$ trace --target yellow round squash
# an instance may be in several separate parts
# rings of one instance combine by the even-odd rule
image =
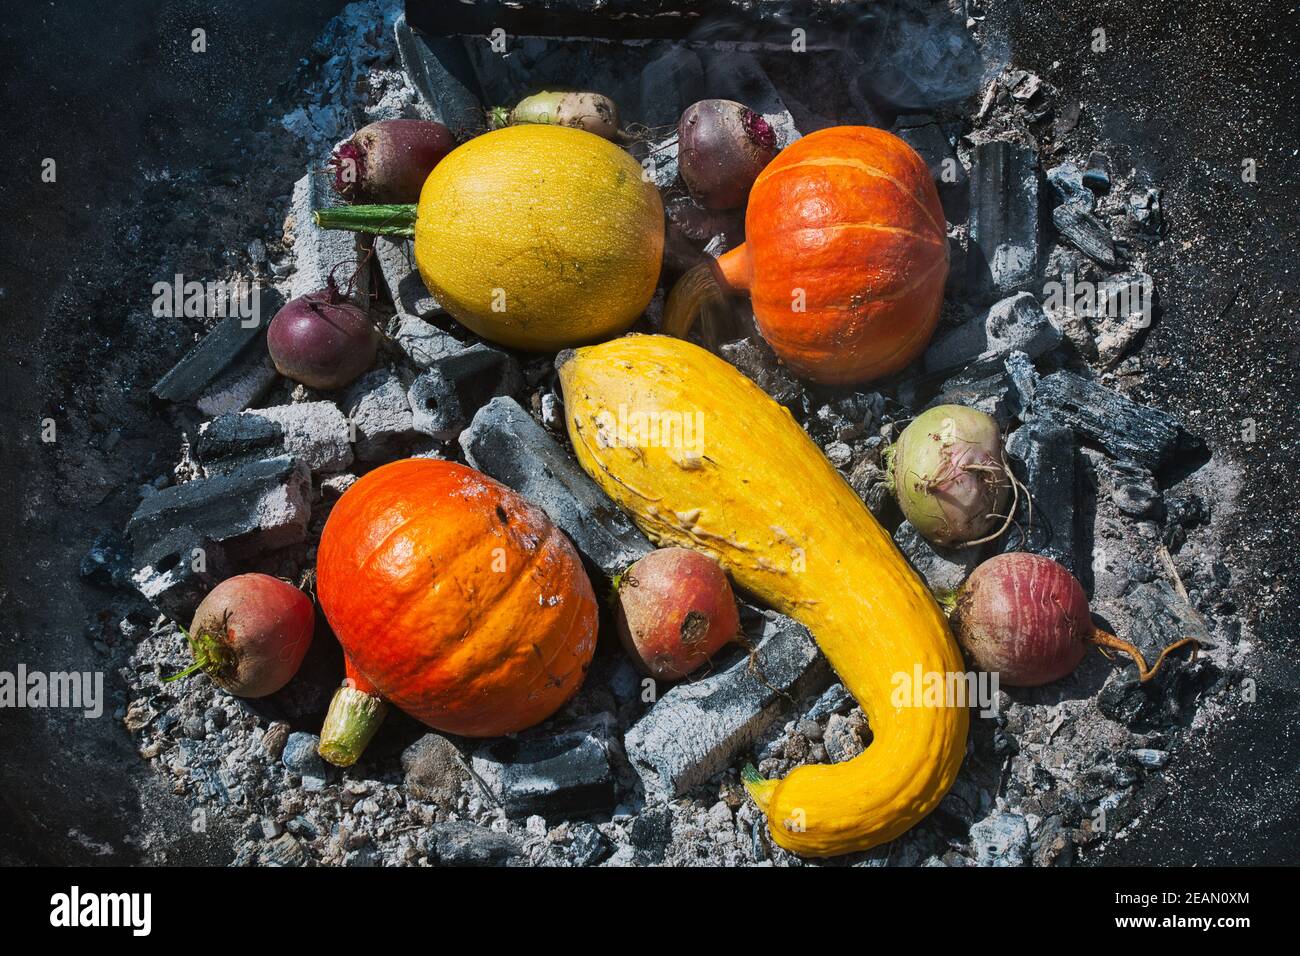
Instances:
[[[641,167],[628,153],[603,138],[578,129],[543,125],[522,125],[500,129],[469,140],[445,157],[433,170],[423,186],[415,218],[414,258],[430,294],[458,321],[488,340],[519,349],[551,350],[605,339],[623,333],[646,308],[658,281],[664,240],[663,207],[656,187],[643,179]]]

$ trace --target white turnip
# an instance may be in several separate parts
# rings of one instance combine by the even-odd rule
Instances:
[[[982,543],[998,536],[1008,525],[1015,508],[1007,512],[1008,500],[1013,491],[1018,502],[1019,488],[1005,462],[1001,435],[996,420],[981,411],[958,405],[940,405],[925,411],[909,424],[890,451],[892,483],[903,514],[926,540],[942,546],[959,547]]]
[[[581,129],[612,141],[619,139],[619,117],[616,105],[609,97],[593,92],[566,92],[544,91],[522,99],[510,112],[501,107],[493,110],[492,121],[494,127],[509,125],[532,124],[557,125]]]

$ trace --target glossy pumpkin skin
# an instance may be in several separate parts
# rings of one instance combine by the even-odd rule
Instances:
[[[896,701],[897,682],[915,673],[947,675],[964,671],[963,659],[934,598],[860,499],[787,411],[727,362],[686,341],[672,337],[633,335],[561,355],[559,370],[570,436],[579,463],[657,545],[693,548],[714,557],[741,588],[807,626],[838,675],[868,715],[875,740],[863,754],[843,764],[801,766],[782,779],[746,783],[768,820],[773,839],[787,850],[812,856],[830,856],[869,848],[903,834],[937,806],[955,778],[964,755],[969,717],[966,707]],[[619,414],[701,414],[702,453],[638,441],[607,427]]]
[[[949,265],[945,218],[931,174],[923,160],[904,141],[885,131],[869,127],[832,127],[815,132],[786,147],[757,177],[746,208],[746,242],[717,261],[727,285],[749,291],[758,325],[775,352],[801,376],[825,384],[856,384],[900,371],[924,350],[938,322]]]
[[[591,585],[572,545],[541,511],[507,488],[466,466],[440,460],[406,459],[373,470],[349,488],[332,510],[320,540],[316,586],[320,603],[347,656],[351,677],[434,729],[466,736],[485,737],[520,731],[548,717],[579,688],[596,647],[597,607]]]

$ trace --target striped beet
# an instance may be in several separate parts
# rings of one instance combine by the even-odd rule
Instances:
[[[1143,682],[1153,677],[1170,651],[1187,644],[1197,645],[1195,638],[1180,639],[1163,649],[1154,666],[1148,667],[1142,653],[1132,644],[1094,626],[1087,598],[1080,584],[1063,565],[1037,554],[1018,552],[996,556],[977,567],[957,593],[950,623],[960,643],[979,670],[998,673],[1000,682],[1012,686],[1037,686],[1062,678],[1075,669],[1090,646],[1096,646],[1106,653],[1119,649],[1133,658]]]

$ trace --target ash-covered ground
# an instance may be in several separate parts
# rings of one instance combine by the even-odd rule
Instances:
[[[203,482],[234,481],[262,523],[219,531],[247,545],[231,562],[297,580],[310,573],[319,526],[352,476],[399,454],[429,454],[527,474],[565,447],[549,356],[505,355],[465,362],[470,337],[437,313],[397,244],[366,251],[310,228],[310,206],[325,200],[321,164],[334,141],[371,119],[425,113],[434,97],[402,69],[420,55],[417,39],[394,29],[400,4],[356,3],[327,25],[302,9],[277,38],[253,15],[216,19],[206,62],[185,53],[202,12],[165,4],[149,26],[121,24],[103,43],[147,51],[119,133],[83,104],[103,79],[123,74],[117,57],[50,66],[48,57],[7,58],[7,71],[51,72],[78,135],[32,137],[30,158],[65,157],[48,195],[17,193],[15,257],[4,262],[3,301],[22,347],[6,355],[6,401],[15,422],[56,421],[58,440],[15,424],[3,590],[4,668],[104,670],[112,699],[100,720],[54,711],[3,711],[6,860],[271,864],[811,865],[772,847],[736,773],[747,758],[767,774],[852,757],[871,741],[867,722],[796,626],[748,612],[769,688],[732,656],[651,704],[615,641],[604,641],[583,690],[551,721],[511,742],[448,739],[394,713],[360,765],[338,772],[316,757],[314,735],[342,665],[323,622],[305,668],[286,691],[262,702],[236,701],[203,679],[163,684],[188,662],[183,637],[132,585],[133,573],[160,606],[185,597],[155,544],[124,533],[130,518],[189,485],[186,507],[203,509]],[[975,718],[963,773],[938,812],[894,844],[828,865],[1061,865],[1098,862],[1233,862],[1293,860],[1296,690],[1291,651],[1295,513],[1278,500],[1296,462],[1293,404],[1296,159],[1286,120],[1295,103],[1282,15],[1264,10],[1175,22],[1133,4],[990,4],[891,20],[889,52],[815,53],[816,70],[768,50],[701,53],[702,88],[689,88],[678,51],[526,43],[505,66],[473,40],[464,46],[490,104],[561,76],[613,94],[653,145],[690,99],[710,94],[751,100],[789,136],[841,122],[893,127],[932,163],[952,228],[953,269],[944,321],[920,370],[860,391],[803,387],[750,334],[720,351],[794,412],[935,588],[952,587],[980,557],[1026,543],[1066,562],[1087,585],[1097,616],[1149,653],[1188,633],[1203,639],[1202,653],[1140,686],[1130,666],[1092,655],[1071,678],[1037,691],[1002,690],[995,718]],[[265,374],[249,350],[232,349],[222,374],[166,401],[148,392],[215,322],[153,315],[150,289],[173,276],[258,280],[288,296],[311,290],[344,257],[360,258],[389,338],[375,371],[343,394],[315,394]],[[911,533],[882,490],[879,453],[903,423],[941,396],[986,407],[1011,429],[1011,451],[1038,504],[1038,521],[978,554],[936,554]],[[738,242],[736,223],[689,220],[669,168],[662,181],[682,257]],[[1154,288],[1151,314],[1052,298],[1068,278],[1089,289]],[[431,414],[421,400],[452,380],[476,397],[462,422]],[[7,29],[48,36],[68,25],[33,12]],[[571,532],[589,558],[598,551],[593,517]],[[112,162],[89,162],[81,140],[101,136]],[[1032,242],[1031,262],[980,251]],[[662,746],[667,738],[717,742],[710,752]],[[50,118],[30,103],[22,113],[36,129]],[[255,506],[291,488],[279,513]]]

